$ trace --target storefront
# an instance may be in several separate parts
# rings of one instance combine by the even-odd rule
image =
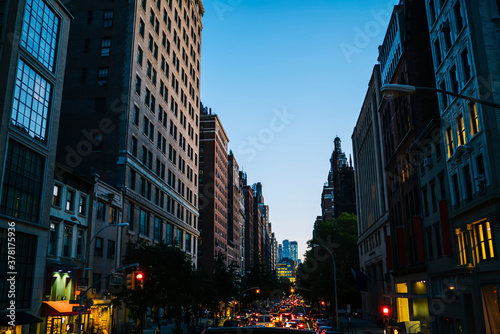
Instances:
[[[75,304],[70,304],[69,301],[44,301],[42,305],[42,316],[44,319],[44,333],[49,334],[65,334],[68,332],[77,332],[78,312],[73,312],[73,307],[79,305]],[[89,320],[89,311],[82,313],[82,333],[87,333]]]
[[[89,328],[88,334],[110,334],[113,326],[113,307],[110,300],[93,299],[93,305],[90,309]]]

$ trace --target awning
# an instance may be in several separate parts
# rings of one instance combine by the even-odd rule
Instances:
[[[78,312],[73,312],[73,306],[80,306],[77,304],[69,304],[69,301],[43,301],[42,308],[42,316],[65,316],[78,315]],[[82,314],[87,314],[90,312],[87,310]]]
[[[24,325],[34,323],[43,322],[43,320],[24,311],[17,311],[16,309],[15,316],[15,325]],[[9,321],[10,323],[13,319],[9,317],[8,317],[10,313],[8,312],[0,312],[0,326],[10,326]]]

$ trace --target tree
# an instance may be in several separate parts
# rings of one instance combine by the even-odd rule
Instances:
[[[333,278],[334,276],[331,255],[323,248],[327,248],[332,251],[335,257],[337,276],[337,282],[338,300],[339,308],[348,304],[360,305],[360,292],[356,287],[351,268],[356,267],[359,263],[357,247],[357,219],[355,215],[346,213],[342,213],[340,217],[318,224],[314,232],[314,238],[308,241],[308,250],[306,251],[304,263],[299,266],[298,273],[298,285],[305,289],[309,289],[303,294],[315,299],[323,298],[330,302],[333,311],[334,305],[334,289]]]
[[[138,320],[138,327],[142,332],[144,315],[148,308],[164,308],[177,319],[180,319],[181,309],[186,308],[194,302],[199,295],[198,285],[196,285],[194,268],[190,257],[184,252],[177,247],[163,243],[160,243],[152,245],[141,240],[135,243],[129,243],[127,246],[127,252],[123,262],[124,264],[133,263],[139,263],[139,268],[144,274],[144,288],[141,290],[126,290],[119,294],[117,300],[125,303],[130,312],[130,316]]]

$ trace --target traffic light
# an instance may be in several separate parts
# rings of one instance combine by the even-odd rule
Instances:
[[[135,287],[142,290],[144,287],[143,282],[144,284],[144,274],[140,271],[134,272],[135,276],[134,277],[135,283]]]
[[[135,273],[137,272],[134,272],[127,274],[126,278],[127,282],[127,290],[135,290]]]
[[[381,309],[383,317],[383,322],[384,326],[388,326],[389,325],[390,307],[385,305],[381,307]]]
[[[75,324],[73,323],[68,323],[66,326],[66,331],[70,333],[74,332],[75,328]]]

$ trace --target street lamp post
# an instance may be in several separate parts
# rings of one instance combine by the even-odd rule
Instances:
[[[254,287],[252,287],[245,290],[241,292],[240,293],[240,298],[239,311],[241,311],[241,306],[244,293],[251,290],[256,289],[256,293],[259,294],[260,292],[260,290],[258,286]]]
[[[393,84],[386,84],[381,87],[381,91],[383,95],[387,99],[394,99],[400,96],[405,96],[410,95],[418,91],[429,92],[441,93],[452,96],[462,98],[466,100],[470,101],[495,108],[500,109],[500,105],[489,101],[468,96],[432,87],[418,87],[409,85]]]
[[[335,303],[335,310],[336,314],[335,325],[337,331],[339,328],[339,321],[338,302],[337,285],[336,268],[336,264],[334,255],[332,251],[328,248],[323,245],[317,244],[312,245],[315,246],[320,246],[326,250],[331,255],[333,264],[334,278],[334,283]]]
[[[86,274],[86,269],[87,271],[86,264],[87,258],[89,257],[90,251],[90,247],[93,241],[97,236],[100,232],[107,228],[112,227],[124,227],[130,225],[127,223],[121,223],[117,224],[110,224],[105,226],[95,233],[94,235],[87,244],[84,258],[82,260],[82,278],[85,278]],[[80,291],[79,308],[78,315],[77,334],[81,334],[82,328],[81,329],[82,323],[82,317],[83,299],[85,294],[91,287],[87,287],[85,291]],[[75,215],[70,216],[70,218],[73,221],[77,222],[81,225],[81,223]]]

